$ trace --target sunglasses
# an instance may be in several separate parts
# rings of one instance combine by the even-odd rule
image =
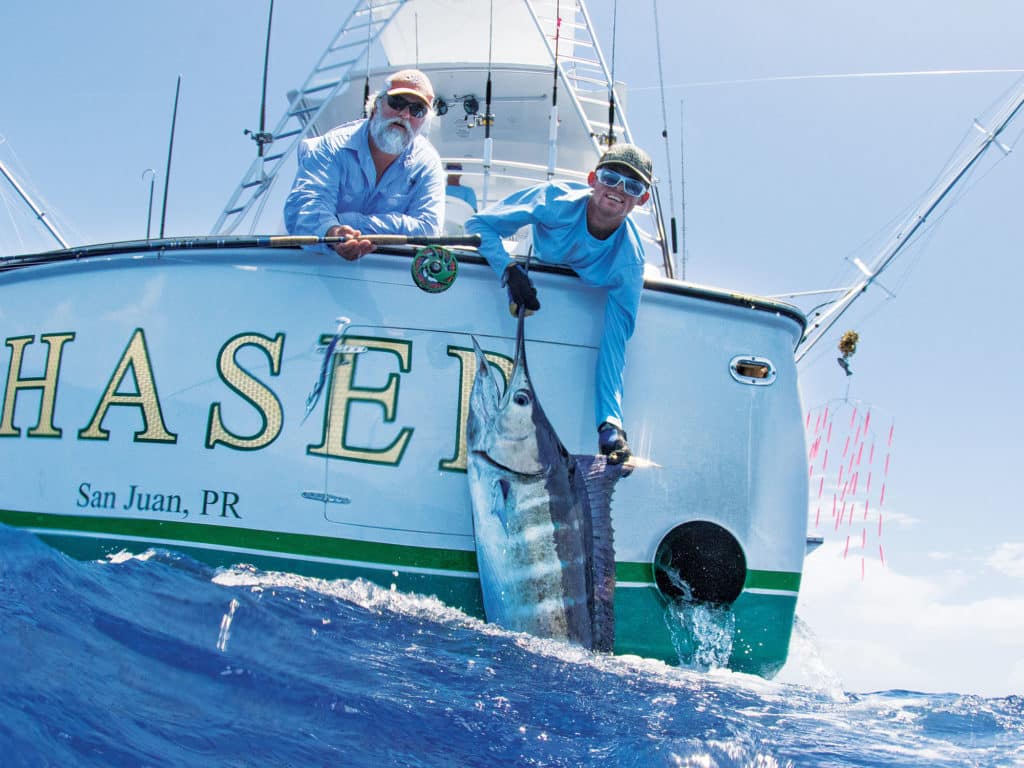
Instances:
[[[633,197],[638,198],[642,196],[647,190],[647,186],[643,181],[626,176],[608,168],[604,167],[596,170],[596,178],[602,185],[613,188],[622,183],[625,193]]]
[[[421,118],[426,115],[428,108],[422,101],[416,100],[410,100],[400,95],[387,95],[387,104],[394,111],[399,113],[408,108],[410,116],[414,118]]]

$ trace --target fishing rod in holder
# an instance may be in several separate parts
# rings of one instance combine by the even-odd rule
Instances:
[[[557,165],[558,117],[558,110],[557,97],[559,73],[559,47],[561,26],[562,20],[560,10],[560,2],[556,2],[555,37],[553,60],[553,77],[552,96],[549,119],[548,156],[547,179],[551,180],[554,176]]]
[[[256,142],[258,149],[258,158],[262,159],[265,154],[265,147],[274,141],[274,135],[266,130],[266,107],[267,85],[274,1],[270,0],[265,48],[265,54],[263,70],[259,126],[257,131],[246,129],[242,132]]]
[[[482,123],[485,129],[484,148],[482,162],[483,177],[482,184],[482,206],[486,207],[489,203],[489,184],[493,153],[493,140],[491,136],[491,127],[495,118],[491,112],[492,104],[492,68],[494,24],[493,17],[493,0],[490,1],[489,33],[488,66],[485,100],[485,115]],[[468,111],[468,107],[464,102],[464,107]]]
[[[164,185],[159,237],[164,238],[167,209],[170,174],[172,163],[174,142],[180,93],[181,79],[181,75],[179,75],[177,80],[170,133]]]

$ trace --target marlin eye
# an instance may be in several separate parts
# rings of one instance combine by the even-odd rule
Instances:
[[[516,391],[512,398],[514,403],[520,406],[526,406],[531,404],[532,400],[529,390],[521,389]]]

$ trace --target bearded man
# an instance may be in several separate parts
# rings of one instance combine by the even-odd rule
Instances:
[[[444,221],[445,176],[438,153],[424,135],[433,113],[434,92],[428,77],[420,70],[408,69],[394,73],[366,105],[369,118],[342,124],[320,137],[304,140],[299,147],[297,176],[284,206],[285,228],[292,234],[350,238],[331,247],[343,259],[353,261],[375,249],[363,234],[397,234],[411,236],[440,236]]]

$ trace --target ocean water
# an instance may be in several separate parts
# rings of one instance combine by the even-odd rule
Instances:
[[[25,531],[0,527],[0,766],[673,766],[1024,766],[1024,699],[894,691],[845,693],[826,670],[808,674],[806,684],[785,684],[719,670],[700,672],[633,657],[609,657],[487,626],[430,598],[393,592],[359,581],[322,581],[239,566],[216,570],[174,552],[158,550],[95,562],[73,561]]]

